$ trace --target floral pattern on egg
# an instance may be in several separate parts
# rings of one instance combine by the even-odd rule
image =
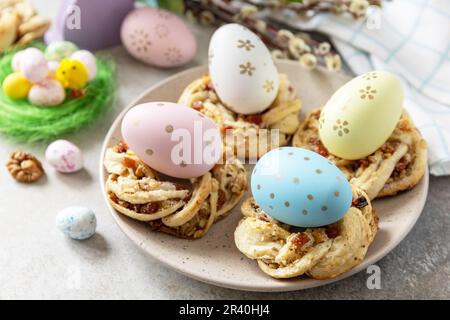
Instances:
[[[331,154],[349,160],[360,159],[370,155],[385,143],[397,125],[403,110],[403,90],[401,81],[393,74],[383,71],[376,71],[367,73],[353,79],[337,90],[323,108],[319,122],[319,133],[321,141]]]
[[[364,89],[360,89],[360,91],[359,91],[361,95],[360,98],[363,99],[367,99],[372,100],[374,99],[377,92],[377,90],[370,86],[366,86]]]
[[[145,7],[136,9],[127,16],[122,24],[121,33],[122,42],[129,53],[137,59],[145,63],[161,67],[175,67],[186,63],[194,57],[197,49],[196,39],[190,30],[181,19],[172,13],[157,9]]]
[[[279,83],[278,74],[269,51],[263,42],[249,29],[238,24],[229,24],[218,29],[211,39],[209,50],[209,67],[210,75],[218,96],[230,109],[241,114],[254,114],[259,113],[268,108],[275,99],[279,88]]]

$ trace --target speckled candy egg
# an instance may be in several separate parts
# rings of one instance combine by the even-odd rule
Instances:
[[[65,58],[71,57],[70,56],[79,49],[78,46],[71,42],[67,41],[56,41],[58,42],[53,42],[48,45],[45,51],[45,57],[50,61],[56,61],[58,62]]]
[[[403,108],[403,89],[400,80],[391,73],[382,71],[373,71],[355,78],[336,91],[321,112],[319,133],[321,141],[331,153],[345,159],[351,160],[363,158],[373,153],[385,143],[395,128],[401,116]]]
[[[77,60],[84,64],[84,65],[88,71],[88,80],[91,81],[97,76],[97,65],[96,58],[92,52],[85,50],[80,50],[75,52],[69,57],[73,60]]]
[[[45,107],[56,106],[64,102],[66,95],[65,91],[63,87],[59,81],[49,78],[39,83],[33,85],[28,93],[28,98],[29,102],[35,105]]]
[[[303,227],[316,227],[331,224],[341,219],[351,206],[352,198],[352,190],[344,174],[333,164],[325,158],[314,152],[302,148],[286,147],[273,150],[262,157],[255,166],[252,174],[251,189],[256,202],[265,212],[278,221],[294,226]]]
[[[97,223],[95,213],[91,209],[83,207],[77,206],[69,207],[62,210],[57,214],[56,219],[56,224],[59,230],[60,230],[66,235],[73,239],[78,240],[85,240],[91,237],[95,234]]]
[[[164,10],[149,8],[140,8],[133,11],[127,16],[122,25],[121,32],[122,41],[125,47],[130,54],[137,59],[145,63],[161,67],[175,67],[185,64],[193,58],[196,52],[197,47],[196,40],[192,33],[180,18],[173,14]]]
[[[83,168],[83,156],[81,150],[74,144],[66,140],[57,140],[52,143],[47,147],[45,155],[46,161],[51,165],[58,171],[64,173],[73,173],[78,171]]]
[[[276,98],[279,88],[279,82],[278,73],[268,49],[258,36],[247,28],[238,24],[229,24],[220,28],[214,33],[209,46],[209,70],[214,88],[222,101],[231,109],[238,113],[245,114],[253,114],[262,112],[269,107]]]
[[[39,49],[35,48],[28,48],[21,53],[19,57],[19,68],[27,80],[33,83],[37,83],[45,79],[49,73],[48,63],[43,53]]]
[[[167,175],[178,178],[192,178],[201,176],[208,172],[218,162],[222,155],[222,144],[220,132],[212,120],[193,109],[173,103],[163,102],[153,102],[135,106],[127,112],[122,122],[122,135],[124,140],[137,155],[152,168]]]

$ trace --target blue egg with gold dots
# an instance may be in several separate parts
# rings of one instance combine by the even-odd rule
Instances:
[[[263,156],[257,163],[252,173],[251,189],[256,202],[266,213],[276,220],[296,227],[317,227],[331,224],[341,219],[351,207],[352,199],[352,189],[344,174],[330,161],[316,153],[302,148],[284,147],[271,151]]]

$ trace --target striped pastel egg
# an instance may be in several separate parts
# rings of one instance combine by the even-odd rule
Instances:
[[[341,219],[351,206],[352,198],[352,189],[345,176],[336,166],[325,158],[314,152],[305,149],[292,147],[285,147],[273,150],[262,157],[255,166],[252,174],[251,189],[256,202],[265,212],[278,221],[297,227],[318,227],[333,223]]]

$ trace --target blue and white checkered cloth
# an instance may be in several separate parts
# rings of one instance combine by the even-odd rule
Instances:
[[[450,0],[396,0],[392,2],[385,2],[383,9],[378,12],[377,16],[371,15],[367,21],[356,23],[350,19],[328,14],[319,15],[307,23],[308,28],[316,29],[330,35],[349,67],[356,75],[373,70],[388,70],[400,76],[404,82],[406,93],[405,107],[410,114],[427,141],[429,146],[429,160],[430,170],[433,175],[450,175]]]

